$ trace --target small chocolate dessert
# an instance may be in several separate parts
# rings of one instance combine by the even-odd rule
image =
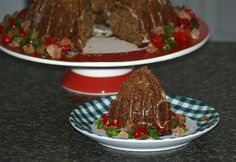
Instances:
[[[124,82],[118,94],[116,99],[111,102],[109,111],[107,116],[110,121],[113,119],[117,119],[120,123],[121,128],[128,130],[134,130],[140,127],[146,127],[154,123],[160,128],[159,135],[165,135],[172,134],[171,118],[172,114],[169,102],[167,101],[166,96],[162,87],[159,81],[154,74],[152,74],[150,70],[146,67],[142,67],[132,73],[130,77]]]

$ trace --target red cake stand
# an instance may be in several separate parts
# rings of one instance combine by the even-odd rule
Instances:
[[[115,38],[92,38],[88,43],[85,49],[83,54],[79,54],[77,61],[65,61],[51,60],[35,57],[30,56],[15,52],[5,47],[1,46],[0,47],[1,50],[8,54],[18,58],[34,62],[55,65],[62,66],[66,66],[70,67],[64,76],[61,81],[62,87],[71,92],[80,94],[89,95],[105,95],[116,94],[119,90],[120,86],[123,82],[130,74],[134,70],[136,66],[144,65],[169,60],[189,54],[203,46],[207,41],[209,37],[209,30],[207,24],[201,20],[199,20],[200,24],[200,30],[201,32],[200,37],[197,42],[196,42],[187,48],[179,50],[173,51],[165,55],[160,56],[148,54],[146,53],[146,49],[138,49],[133,45],[129,43],[119,40]]]

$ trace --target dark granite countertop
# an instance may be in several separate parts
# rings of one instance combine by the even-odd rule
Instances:
[[[66,67],[39,64],[21,60],[0,52],[0,161],[60,161],[64,162],[75,161],[121,161],[125,162],[140,161],[200,161],[236,161],[236,64],[236,43],[207,43],[204,47],[190,55],[166,62],[151,64],[150,67],[161,81],[167,94],[187,96],[196,99],[200,100],[216,108],[220,114],[221,118],[220,122],[216,128],[202,137],[192,142],[185,147],[181,149],[164,152],[141,153],[118,151],[106,148],[91,140],[77,132],[70,126],[68,119],[69,113],[75,108],[73,103],[67,96],[60,84],[60,79],[66,71]]]

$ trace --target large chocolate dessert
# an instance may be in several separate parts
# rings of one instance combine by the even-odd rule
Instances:
[[[108,21],[114,34],[121,39],[131,42],[139,46],[148,42],[149,39],[155,28],[159,26],[164,25],[174,24],[176,17],[172,6],[169,0],[120,0],[118,1],[113,1],[108,8]]]
[[[174,23],[175,18],[175,14],[169,0],[138,0],[134,1],[128,0],[60,0],[30,0],[28,10],[24,21],[30,20],[30,29],[35,29],[41,35],[45,35],[54,38],[60,38],[58,39],[68,38],[72,40],[72,44],[74,48],[81,51],[87,40],[92,36],[94,24],[97,23],[110,26],[112,31],[115,36],[123,40],[126,40],[139,46],[146,42],[155,28],[159,25]]]
[[[120,121],[121,127],[130,130],[134,130],[140,127],[145,127],[152,123],[156,123],[162,130],[158,135],[166,135],[172,133],[171,121],[171,117],[172,113],[171,111],[170,104],[167,102],[165,94],[161,85],[157,78],[151,72],[147,67],[142,67],[131,74],[131,76],[125,81],[120,90],[118,94],[116,99],[111,102],[110,107],[108,114],[109,120],[116,119]]]
[[[30,28],[35,29],[41,36],[44,35],[53,38],[59,38],[59,40],[65,38],[69,38],[72,42],[73,47],[78,50],[81,49],[86,42],[92,35],[94,23],[94,17],[92,13],[90,4],[88,0],[30,0],[26,16],[24,21],[30,21]]]

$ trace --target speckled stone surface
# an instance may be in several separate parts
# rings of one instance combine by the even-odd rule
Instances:
[[[67,96],[60,84],[60,79],[66,71],[66,67],[46,65],[21,60],[0,52],[0,161],[6,162],[17,161],[56,161],[60,162],[93,161],[131,162],[138,161],[171,161],[169,162],[190,161],[200,162],[207,161],[236,161],[236,54],[236,43],[208,43],[204,47],[190,55],[166,62],[153,64],[149,66],[161,81],[167,94],[187,96],[196,99],[200,100],[217,109],[220,114],[221,118],[219,125],[212,131],[181,149],[164,152],[141,153],[118,151],[106,148],[91,140],[77,132],[70,126],[68,119],[69,114],[74,108],[74,104]]]

